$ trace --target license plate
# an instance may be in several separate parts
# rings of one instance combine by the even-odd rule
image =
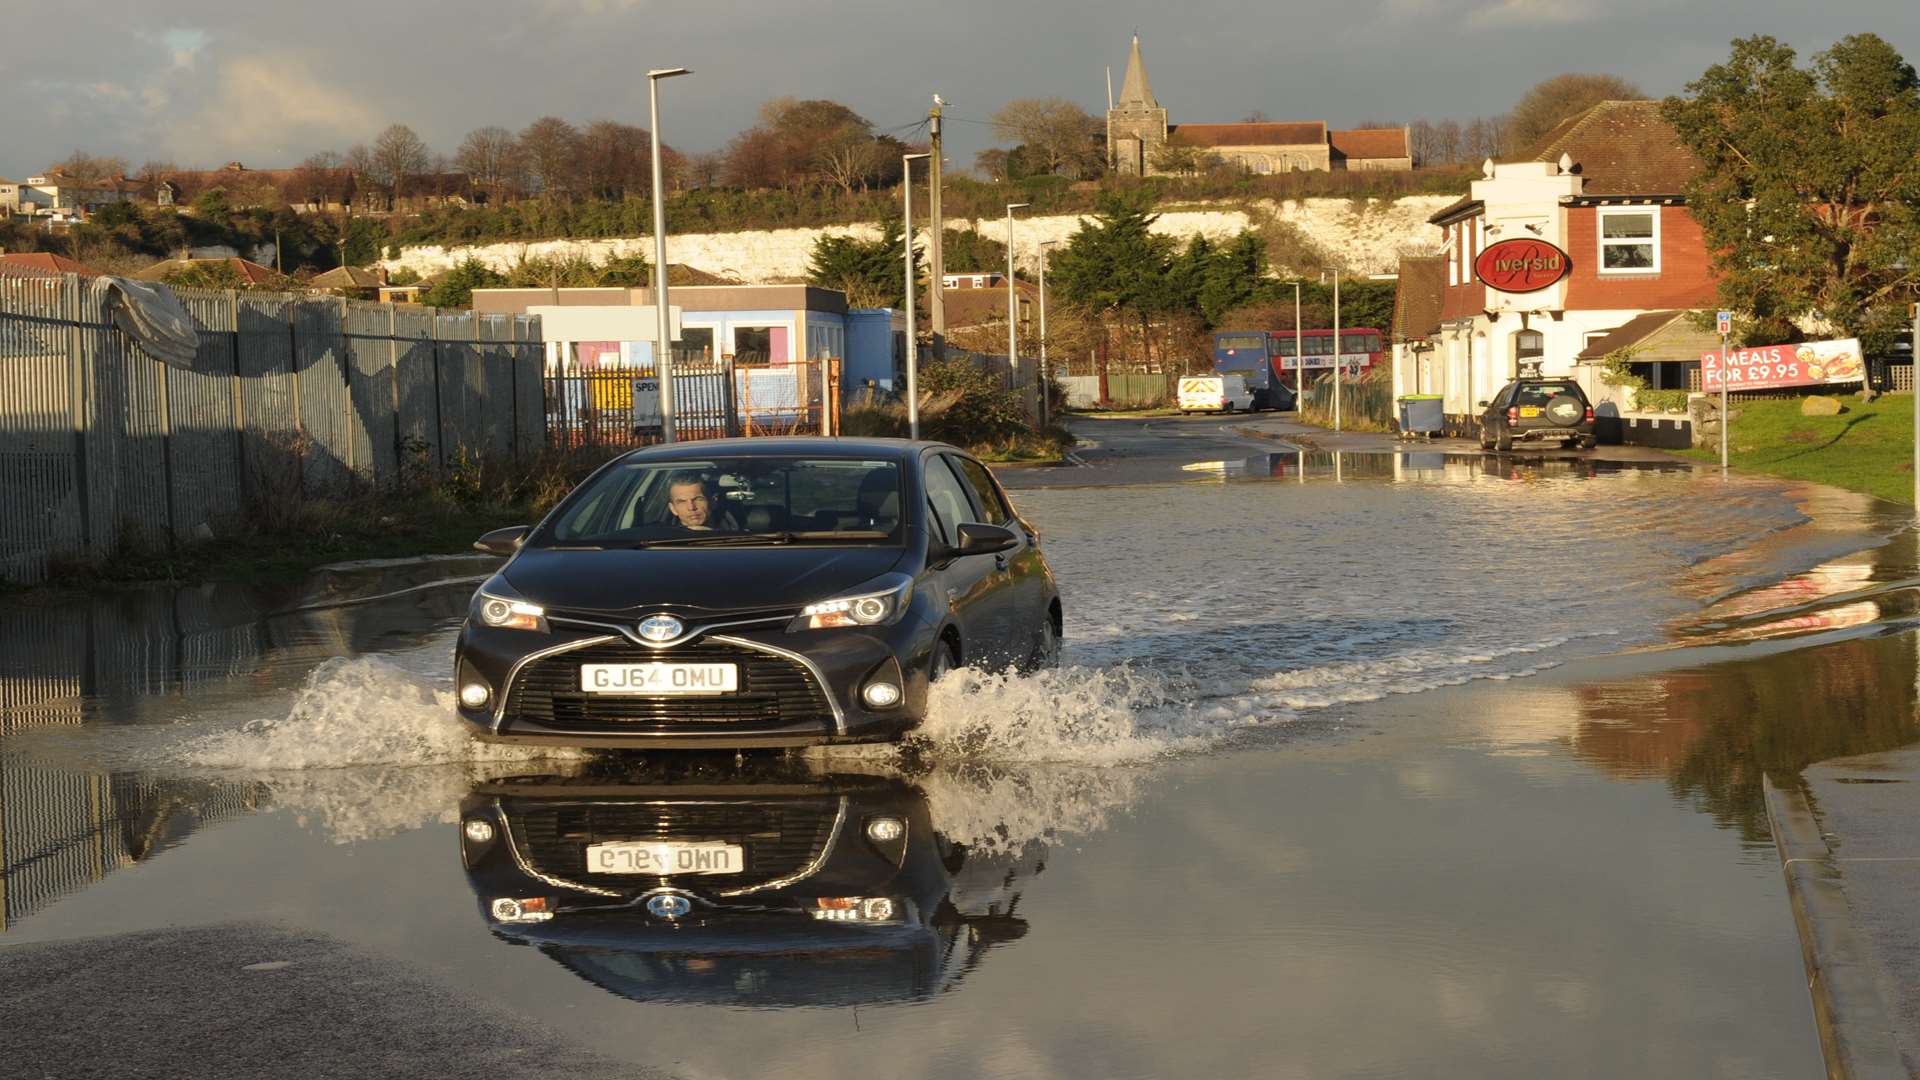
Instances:
[[[730,663],[669,663],[656,662],[631,664],[583,664],[580,669],[580,688],[585,693],[666,696],[714,695],[736,692],[738,688],[738,667]]]
[[[586,868],[589,873],[610,874],[683,875],[716,875],[741,873],[745,867],[743,846],[721,842],[656,841],[652,842],[607,842],[591,844],[586,848]]]
[[[1539,407],[1522,407],[1519,411],[1519,415],[1524,418],[1534,418],[1540,416],[1542,411]]]

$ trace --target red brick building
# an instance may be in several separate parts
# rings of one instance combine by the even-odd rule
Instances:
[[[1602,415],[1621,416],[1633,410],[1630,393],[1600,382],[1594,344],[1648,312],[1707,308],[1716,303],[1715,280],[1703,234],[1687,209],[1683,189],[1698,165],[1651,101],[1609,101],[1580,113],[1551,132],[1537,151],[1521,160],[1491,164],[1467,195],[1429,219],[1443,231],[1443,272],[1403,276],[1402,289],[1438,290],[1438,297],[1408,298],[1414,310],[1438,306],[1438,324],[1415,339],[1396,342],[1395,393],[1442,392],[1450,428],[1472,432],[1481,405],[1525,366],[1578,379]],[[1686,385],[1688,356],[1635,356],[1656,385]],[[1501,244],[1481,267],[1508,288],[1491,287],[1475,267],[1482,254]],[[1528,257],[1539,271],[1520,271],[1510,254]],[[1685,336],[1668,334],[1660,340],[1674,344]]]

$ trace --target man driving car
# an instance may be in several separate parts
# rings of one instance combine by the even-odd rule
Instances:
[[[711,531],[717,528],[733,528],[722,508],[716,506],[716,493],[713,485],[703,474],[683,473],[670,479],[668,508],[674,519],[681,527],[694,531]]]

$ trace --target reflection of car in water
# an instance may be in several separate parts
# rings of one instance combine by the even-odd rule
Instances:
[[[920,789],[899,779],[861,775],[818,776],[777,763],[736,770],[730,761],[612,777],[520,777],[479,782],[461,806],[461,855],[484,918],[498,937],[537,948],[583,978],[622,997],[769,1007],[860,1004],[920,998],[955,984],[992,945],[1023,937],[1027,924],[1014,913],[1019,867],[980,859],[935,833]]]

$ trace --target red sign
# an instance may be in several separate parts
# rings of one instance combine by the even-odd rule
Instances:
[[[1488,286],[1502,292],[1523,293],[1541,290],[1561,280],[1570,271],[1570,260],[1567,254],[1556,246],[1543,240],[1521,238],[1500,241],[1486,247],[1474,261],[1474,271],[1477,277]]]
[[[1789,345],[1775,345],[1728,351],[1724,366],[1719,352],[1702,353],[1701,365],[1704,391],[1717,392],[1721,390],[1723,369],[1727,390],[1759,390],[1820,384],[1858,382],[1865,377],[1858,339],[1842,339]]]

